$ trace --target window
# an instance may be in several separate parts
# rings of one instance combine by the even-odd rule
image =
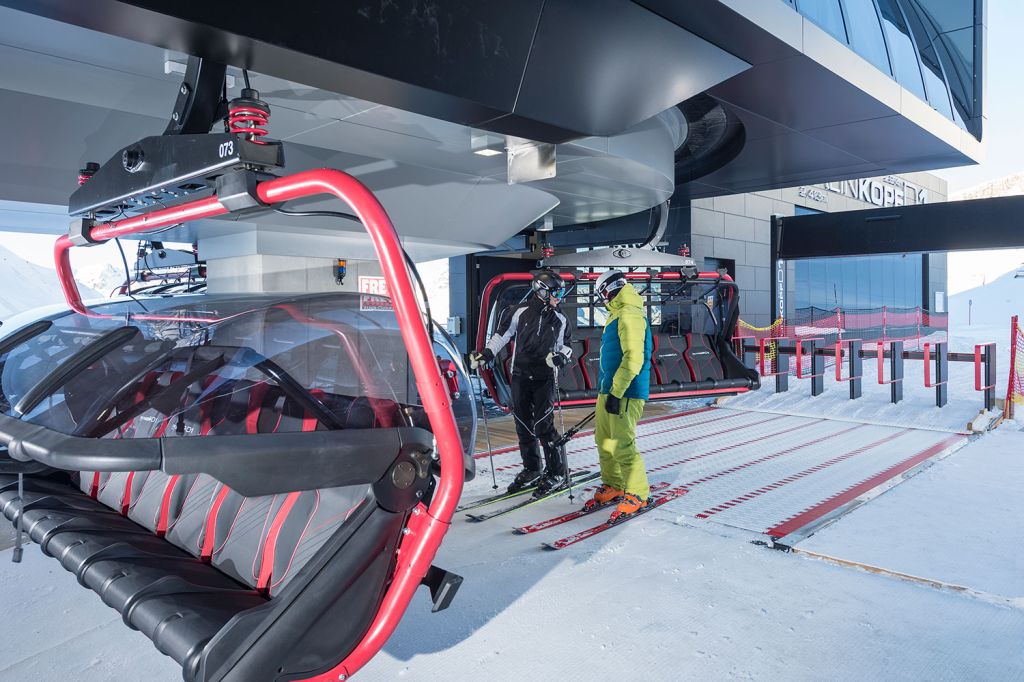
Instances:
[[[908,2],[907,7],[907,17],[919,50],[926,91],[929,103],[938,111],[948,118],[952,119],[953,113],[945,77],[933,40],[934,31],[930,31],[913,5]]]
[[[841,42],[847,43],[846,29],[838,0],[799,0],[798,8],[801,13],[813,22],[831,34]]]
[[[878,5],[881,12],[882,23],[889,50],[894,77],[900,84],[923,100],[926,100],[918,56],[903,14],[896,0],[878,0]]]
[[[845,0],[845,6],[848,30],[850,38],[850,44],[853,49],[887,75],[892,74],[881,26],[875,6],[874,0]]]

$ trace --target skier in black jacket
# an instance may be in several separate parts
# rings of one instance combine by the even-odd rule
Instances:
[[[512,361],[512,409],[524,468],[509,487],[509,493],[534,485],[538,486],[535,494],[541,495],[568,484],[564,448],[554,445],[559,436],[554,426],[554,372],[568,364],[572,353],[570,346],[571,330],[569,320],[557,307],[565,290],[562,278],[549,268],[536,273],[531,284],[533,295],[526,301],[507,310],[501,323],[484,348],[470,355],[472,368],[491,362],[499,351],[514,338]],[[545,469],[541,470],[541,447],[544,453]]]

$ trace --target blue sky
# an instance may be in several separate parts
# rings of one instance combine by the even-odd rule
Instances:
[[[987,92],[983,106],[987,113],[987,125],[982,134],[987,148],[986,159],[979,165],[936,172],[948,181],[952,191],[968,188],[992,180],[1024,171],[1024,136],[1021,131],[1024,118],[1024,85],[1021,81],[1022,54],[1021,43],[1024,38],[1024,3],[1019,0],[989,0],[988,16]]]
[[[1021,42],[1024,38],[1024,3],[1019,0],[990,0],[988,4],[987,90],[984,104],[987,120],[983,135],[987,155],[980,165],[935,172],[948,181],[950,191],[962,190],[996,179],[1024,172],[1024,85],[1021,81]],[[990,281],[1024,262],[1024,249],[950,253],[949,258],[949,293],[954,294]]]

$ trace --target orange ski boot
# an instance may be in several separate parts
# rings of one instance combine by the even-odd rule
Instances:
[[[616,508],[612,513],[609,519],[609,523],[614,523],[636,513],[645,507],[650,501],[642,499],[637,495],[633,493],[626,493],[618,503]]]
[[[606,484],[602,484],[596,489],[592,498],[585,503],[584,508],[591,509],[608,504],[619,499],[624,495],[624,491],[610,486]]]

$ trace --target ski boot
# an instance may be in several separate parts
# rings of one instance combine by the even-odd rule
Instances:
[[[611,514],[608,523],[613,524],[635,514],[651,503],[651,497],[645,500],[633,493],[625,493],[618,503],[615,510]]]
[[[541,477],[541,472],[536,470],[524,469],[519,473],[508,487],[507,491],[509,494],[516,493],[536,485],[539,481]]]
[[[569,477],[563,472],[557,472],[547,469],[544,473],[537,485],[537,489],[534,493],[534,497],[541,497],[559,489],[569,486]]]
[[[584,509],[588,510],[608,504],[619,499],[624,495],[624,491],[620,489],[614,488],[606,484],[602,484],[596,490],[593,497],[584,504]]]
[[[540,497],[560,488],[569,486],[569,478],[566,474],[566,456],[565,449],[552,442],[544,442],[542,446],[545,463],[545,468],[543,476],[538,484],[535,496]]]

